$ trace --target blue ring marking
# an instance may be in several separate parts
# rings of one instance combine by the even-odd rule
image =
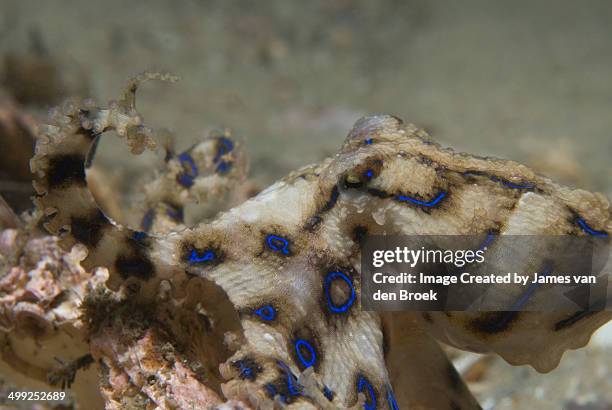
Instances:
[[[351,280],[347,275],[340,271],[333,271],[328,274],[325,278],[324,283],[324,290],[328,306],[332,312],[337,313],[345,313],[353,304],[356,298],[356,292],[353,284]],[[337,279],[340,279],[346,282],[350,289],[350,293],[349,297],[346,302],[340,305],[334,304],[331,297],[330,290],[332,282]]]
[[[224,155],[232,151],[234,147],[234,142],[229,139],[225,137],[219,137],[217,141],[220,143],[217,149],[217,152],[213,160],[215,162],[216,162]]]
[[[194,177],[198,176],[198,169],[192,157],[186,152],[180,154],[178,158],[180,163],[183,167],[185,170],[187,175]]]
[[[487,234],[487,236],[483,242],[479,247],[478,250],[482,250],[492,243],[496,235],[493,231],[489,231]]]
[[[140,231],[134,231],[132,235],[132,238],[136,240],[140,240],[144,239],[149,236],[148,235],[146,232]]]
[[[220,161],[217,166],[215,171],[221,174],[224,174],[231,170],[232,164],[231,162],[225,161]]]
[[[507,324],[514,318],[522,308],[525,303],[533,293],[540,285],[540,283],[536,283],[530,285],[530,286],[509,309],[503,316],[500,321],[491,326],[494,331],[498,331],[506,327]],[[544,271],[543,276],[547,276],[552,272],[552,267],[546,263],[543,268]]]
[[[367,390],[366,397],[366,401],[364,404],[364,409],[368,410],[372,410],[376,409],[377,405],[376,396],[374,389],[369,381],[365,377],[360,375],[358,381],[357,389],[359,393],[365,393],[364,390]]]
[[[274,398],[276,395],[276,390],[275,386],[271,383],[267,383],[264,387],[265,387],[267,391],[271,398]],[[282,402],[286,403],[286,399],[284,395],[280,395]]]
[[[369,179],[371,179],[374,175],[374,171],[370,169],[369,169],[364,172],[364,176]]]
[[[396,194],[395,199],[399,201],[406,201],[419,205],[427,207],[432,207],[438,204],[447,194],[447,193],[443,191],[439,193],[437,197],[432,200],[428,202],[423,201],[418,199],[403,195],[397,195]]]
[[[194,179],[190,176],[182,173],[178,175],[177,180],[179,184],[187,188],[190,188],[194,183]]]
[[[470,170],[463,172],[463,175],[466,176],[481,176],[486,175],[482,172],[480,171],[468,171]]]
[[[323,207],[320,212],[326,212],[332,209],[335,205],[339,197],[339,192],[338,187],[339,186],[335,185],[332,190],[330,197],[328,201]]]
[[[317,358],[315,348],[307,341],[303,339],[297,339],[294,344],[296,353],[299,359],[303,366],[307,368],[313,366],[316,362]],[[302,351],[302,347],[308,350],[309,356],[308,361],[304,356]]]
[[[269,305],[265,305],[255,310],[254,311],[253,313],[258,316],[262,319],[266,321],[273,321],[276,317],[277,313],[275,308],[273,306]]]
[[[302,386],[298,383],[297,378],[293,375],[291,371],[285,363],[279,360],[278,363],[279,367],[284,371],[287,377],[287,384],[288,390],[291,396],[297,396],[301,395]]]
[[[364,144],[367,145],[371,145],[373,143],[373,139],[372,138],[368,138],[364,140]]]
[[[215,252],[211,250],[203,251],[200,255],[197,250],[193,249],[189,257],[189,263],[193,264],[197,263],[201,263],[213,261],[216,257]]]
[[[540,285],[539,281],[538,283],[532,283],[529,287],[510,308],[509,311],[517,311],[521,310],[524,305],[531,296]],[[543,267],[543,273],[540,275],[543,277],[547,277],[552,271],[552,267],[549,261]]]
[[[536,185],[531,183],[517,184],[512,182],[498,177],[496,176],[490,176],[490,179],[495,182],[498,182],[504,185],[509,188],[514,189],[533,189]]]
[[[587,233],[590,235],[600,237],[608,237],[608,233],[604,231],[600,231],[596,230],[589,226],[586,222],[582,217],[578,217],[577,222],[582,229]]]
[[[268,247],[272,250],[276,252],[280,252],[286,255],[290,255],[289,246],[289,241],[283,237],[272,234],[268,234],[266,238],[266,243]],[[283,245],[279,246],[278,242],[279,242]]]
[[[166,211],[166,215],[174,220],[178,222],[183,222],[184,216],[184,212],[182,207],[177,208],[171,207],[173,206],[168,205],[168,209]]]
[[[391,409],[392,410],[399,410],[399,407],[395,398],[392,390],[390,386],[387,386],[387,399],[389,406]]]
[[[324,386],[323,393],[326,398],[330,401],[333,401],[334,396],[334,392],[327,386]]]
[[[198,169],[192,157],[186,152],[180,154],[178,158],[180,164],[184,168],[185,172],[178,175],[177,180],[180,184],[188,188],[192,186],[194,182],[194,178],[198,176]]]
[[[144,231],[148,231],[151,229],[155,216],[155,211],[152,209],[148,209],[143,216],[141,223],[141,227]]]

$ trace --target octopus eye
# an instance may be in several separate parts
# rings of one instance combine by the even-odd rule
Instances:
[[[316,362],[317,357],[315,349],[310,342],[303,339],[299,339],[294,342],[296,354],[301,364],[306,368],[313,366]]]
[[[366,401],[364,404],[364,409],[369,410],[374,410],[377,408],[377,404],[376,395],[374,389],[369,381],[364,376],[360,375],[358,379],[357,388],[358,393],[364,393],[366,397]]]
[[[266,238],[266,243],[268,247],[272,250],[276,252],[280,252],[286,255],[290,255],[289,245],[289,241],[285,238],[277,235],[269,234]]]
[[[275,308],[273,306],[269,305],[265,305],[255,310],[253,313],[258,316],[262,319],[266,321],[272,321],[276,318],[277,312]]]
[[[189,257],[189,263],[192,264],[210,262],[215,260],[216,256],[214,251],[210,250],[199,252],[197,250],[193,249],[190,254]]]
[[[324,282],[324,291],[326,298],[327,304],[330,310],[335,313],[345,313],[353,305],[356,298],[356,291],[351,279],[347,275],[340,271],[333,271],[326,276]],[[338,280],[344,281],[347,285],[349,289],[349,294],[345,301],[337,305],[333,300],[331,294],[331,284]]]

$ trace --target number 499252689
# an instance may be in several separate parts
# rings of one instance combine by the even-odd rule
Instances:
[[[23,401],[60,401],[66,399],[66,393],[62,391],[41,392],[27,391],[21,392],[10,392],[7,398],[8,400]]]

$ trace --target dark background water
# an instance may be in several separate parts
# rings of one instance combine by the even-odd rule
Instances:
[[[149,124],[174,129],[183,148],[214,127],[229,126],[245,137],[253,156],[253,174],[266,184],[299,165],[318,160],[335,151],[356,119],[368,113],[391,113],[430,131],[436,139],[467,152],[519,159],[565,182],[612,193],[612,114],[612,3],[604,1],[466,1],[385,0],[290,2],[280,0],[261,2],[219,1],[70,1],[0,0],[0,54],[43,51],[55,58],[70,83],[84,75],[88,87],[84,93],[101,101],[116,97],[128,77],[146,69],[166,69],[183,77],[177,85],[148,84],[141,90],[139,104]],[[145,159],[132,160],[120,144],[104,143],[102,160],[111,163],[128,159],[134,167],[150,162]]]

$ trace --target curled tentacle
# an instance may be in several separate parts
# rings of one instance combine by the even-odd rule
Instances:
[[[62,236],[63,244],[68,248],[78,242],[87,247],[89,252],[84,264],[88,268],[96,266],[106,266],[112,271],[119,271],[108,265],[108,261],[123,258],[119,254],[121,248],[116,244],[129,243],[134,254],[138,254],[140,247],[132,237],[133,232],[109,219],[99,208],[87,186],[86,173],[86,166],[93,152],[92,148],[103,132],[114,129],[120,137],[125,138],[133,153],[137,153],[154,146],[153,131],[143,125],[142,118],[135,108],[133,99],[127,98],[121,101],[111,102],[107,108],[97,108],[91,100],[81,103],[67,102],[62,107],[51,112],[51,123],[41,126],[34,156],[31,161],[31,169],[35,176],[34,187],[37,193],[35,201],[38,208],[43,214],[44,227],[51,232]],[[144,277],[152,274],[152,266],[132,267],[139,270],[139,275]],[[135,92],[139,80],[134,80],[130,85],[131,93]],[[145,75],[142,80],[154,77]]]
[[[175,154],[171,148],[166,148],[166,159],[164,168],[157,178],[145,186],[145,210],[143,214],[141,227],[144,232],[166,232],[172,230],[178,231],[185,228],[184,221],[184,208],[189,203],[195,203],[217,205],[222,199],[226,198],[229,191],[245,180],[248,165],[243,143],[235,138],[229,129],[218,132],[214,132],[199,142],[180,154]]]

